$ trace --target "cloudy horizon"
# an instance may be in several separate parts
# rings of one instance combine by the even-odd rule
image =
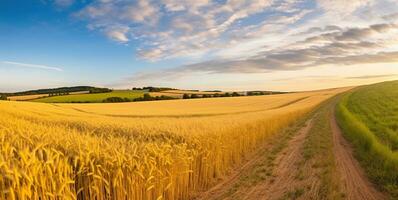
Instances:
[[[19,0],[15,1],[7,0],[0,3],[0,52],[0,91],[10,91],[71,85],[92,85],[116,88],[126,88],[152,85],[191,89],[254,90],[254,89],[296,91],[364,84],[397,79],[398,69],[398,4],[393,0],[353,0],[348,2],[343,0],[319,0],[315,1],[303,0],[255,0],[251,1],[229,0],[105,0],[91,1],[69,0],[43,0],[29,3]]]

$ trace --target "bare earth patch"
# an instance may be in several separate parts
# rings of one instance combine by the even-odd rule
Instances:
[[[281,199],[285,195],[287,191],[294,190],[295,185],[297,185],[293,183],[297,181],[296,176],[298,173],[298,164],[303,158],[302,150],[305,139],[308,133],[312,126],[312,120],[309,120],[306,124],[291,141],[289,141],[287,148],[278,155],[276,161],[277,165],[273,173],[273,178],[260,184],[256,186],[250,191],[246,195],[243,199]]]

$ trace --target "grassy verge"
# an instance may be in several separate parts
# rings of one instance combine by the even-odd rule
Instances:
[[[143,96],[144,92],[140,91],[122,90],[116,90],[108,93],[86,94],[77,94],[73,95],[57,96],[50,97],[33,100],[34,102],[55,103],[71,103],[75,102],[90,103],[101,103],[105,99],[112,97],[128,98],[128,99],[132,100]]]
[[[379,186],[384,190],[391,194],[394,198],[398,198],[398,156],[397,152],[392,151],[391,148],[380,142],[375,134],[351,112],[347,108],[347,103],[351,95],[349,94],[344,96],[337,106],[336,113],[337,120],[339,125],[343,131],[344,135],[355,147],[355,154],[358,159],[370,178]]]
[[[320,107],[313,120],[313,125],[309,132],[305,141],[303,151],[304,159],[299,171],[298,178],[303,180],[310,179],[313,175],[319,179],[320,183],[316,193],[318,194],[320,199],[342,199],[345,195],[340,192],[340,188],[338,182],[338,178],[336,169],[335,160],[333,149],[333,133],[329,122],[331,113],[331,110],[335,104],[336,98],[333,98]],[[309,190],[312,185],[306,185],[305,188]],[[301,189],[299,188],[295,190]]]

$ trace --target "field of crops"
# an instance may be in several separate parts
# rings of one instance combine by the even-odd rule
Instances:
[[[367,86],[360,87],[344,97],[338,106],[337,115],[339,123],[348,138],[355,145],[357,155],[363,166],[369,175],[376,183],[393,196],[398,198],[398,81],[388,82]]]
[[[193,193],[204,190],[215,184],[219,178],[228,173],[233,167],[242,162],[244,156],[253,151],[271,135],[299,119],[322,102],[347,89],[333,89],[320,91],[267,96],[182,100],[113,104],[52,104],[25,102],[0,101],[0,171],[1,175],[0,180],[0,199],[150,199],[189,199]]]
[[[9,97],[6,99],[13,101],[25,101],[41,98],[47,97],[50,95],[46,94],[38,94],[36,95],[30,95],[14,96]]]
[[[76,102],[95,103],[99,103],[103,101],[105,99],[110,97],[114,97],[127,98],[131,100],[136,99],[134,98],[142,97],[144,93],[142,91],[120,90],[115,90],[113,91],[108,93],[86,94],[75,94],[59,96],[55,96],[44,98],[42,98],[34,100],[34,102],[55,103],[69,103]]]

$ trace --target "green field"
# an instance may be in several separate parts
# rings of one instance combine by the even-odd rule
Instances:
[[[120,90],[115,90],[113,91],[108,93],[86,94],[67,95],[63,96],[56,96],[44,98],[33,100],[34,102],[55,103],[71,103],[75,102],[92,103],[99,103],[103,101],[105,99],[111,97],[129,98],[131,100],[136,99],[134,98],[142,97],[144,93],[143,91]]]
[[[355,148],[357,157],[371,179],[384,190],[391,194],[394,198],[398,198],[398,81],[394,81],[365,86],[361,87],[346,95],[339,104],[337,108],[337,117],[340,125],[344,132],[346,137],[352,142]]]

